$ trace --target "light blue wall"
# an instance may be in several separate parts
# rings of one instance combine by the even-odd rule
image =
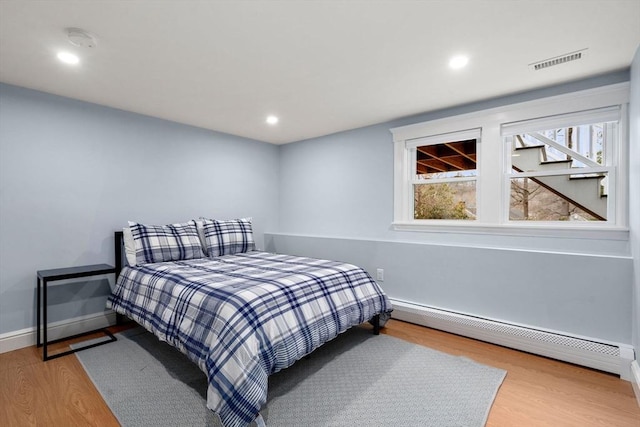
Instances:
[[[298,254],[342,259],[360,264],[373,273],[377,267],[385,270],[384,288],[391,297],[496,319],[627,344],[632,341],[632,285],[633,265],[628,241],[568,238],[555,238],[453,233],[422,233],[393,231],[390,227],[393,216],[393,143],[389,128],[630,80],[628,70],[573,83],[454,108],[286,145],[281,148],[280,197],[280,213],[279,230],[267,234],[267,249]]]
[[[280,147],[11,86],[0,84],[0,334],[21,330],[35,325],[35,270],[92,263],[113,262],[113,231],[131,219],[152,223],[183,221],[202,215],[224,218],[253,215],[258,243],[268,249],[357,262],[373,273],[376,268],[385,268],[385,288],[392,297],[493,318],[624,343],[634,342],[638,349],[639,255],[635,249],[635,261],[630,257],[630,242],[464,234],[395,232],[390,229],[393,213],[393,154],[389,128],[629,80],[628,70],[586,80],[407,118]],[[89,285],[66,286],[52,295],[52,320],[62,320],[102,310],[109,287],[103,280]],[[640,228],[639,219],[640,167],[634,167],[632,177],[632,232],[637,239]],[[638,124],[638,53],[632,73],[632,116]],[[632,163],[638,166],[638,129],[632,135]]]
[[[629,187],[630,195],[630,223],[631,233],[630,237],[634,262],[634,294],[633,298],[634,304],[633,329],[633,343],[636,353],[636,358],[640,359],[640,46],[636,52],[631,68],[630,124],[630,183]]]
[[[456,245],[431,244],[425,236],[425,243],[345,238],[313,237],[287,234],[266,233],[266,248],[271,251],[340,260],[361,266],[376,278],[376,268],[383,267],[385,279],[381,285],[390,297],[481,317],[581,335],[621,343],[630,343],[632,307],[630,302],[632,266],[629,257],[606,257],[536,251],[526,251]]]
[[[113,263],[113,232],[131,220],[159,224],[185,221],[202,216],[225,218],[253,216],[258,246],[263,246],[263,230],[277,228],[278,198],[279,148],[273,145],[183,125],[16,87],[0,84],[0,334],[32,327],[35,323],[35,284],[36,270],[96,263]],[[109,288],[105,279],[85,285],[66,286],[50,292],[50,320],[55,321],[102,311]]]

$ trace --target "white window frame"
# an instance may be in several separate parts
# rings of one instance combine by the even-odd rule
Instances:
[[[629,85],[627,82],[468,113],[391,129],[394,143],[394,215],[392,229],[402,231],[414,231],[497,234],[563,237],[575,237],[623,240],[628,239],[628,160],[628,117]],[[554,117],[566,118],[572,115],[610,107],[619,110],[618,140],[608,158],[615,166],[609,172],[615,184],[615,204],[609,211],[607,221],[582,222],[537,222],[509,221],[507,212],[511,188],[507,185],[510,166],[503,137],[503,130],[522,122],[547,121]],[[475,129],[480,129],[482,143],[477,143],[477,217],[475,221],[446,220],[413,220],[413,186],[411,147],[417,147],[418,141],[443,135],[469,131]]]
[[[501,126],[501,133],[503,138],[505,151],[504,180],[503,184],[506,194],[510,194],[511,188],[511,180],[515,178],[522,178],[599,173],[607,173],[609,192],[607,199],[607,220],[597,223],[601,225],[606,223],[615,225],[618,196],[617,176],[616,171],[618,167],[619,160],[616,155],[620,141],[618,129],[621,121],[621,110],[620,106],[609,107],[531,120],[527,120],[513,123],[506,123]],[[586,166],[578,170],[566,169],[561,170],[525,172],[512,172],[512,159],[511,140],[515,135],[543,129],[559,128],[600,122],[617,122],[616,130],[609,129],[604,148],[605,154],[605,165],[597,165],[591,160],[583,157],[577,153],[572,153],[573,158],[583,162]],[[520,224],[522,221],[509,220],[509,204],[505,203],[503,207],[503,222]],[[546,222],[542,221],[535,221],[539,224],[556,225],[557,221]]]
[[[481,129],[478,128],[450,133],[429,136],[409,141],[405,145],[408,152],[409,164],[409,174],[410,178],[407,181],[409,198],[404,200],[405,203],[409,203],[408,209],[413,213],[415,208],[414,203],[415,198],[414,193],[414,186],[424,184],[449,183],[454,183],[466,181],[476,181],[476,204],[478,195],[477,186],[477,182],[480,172],[478,167],[479,163],[476,158],[476,176],[464,178],[458,177],[454,178],[422,179],[417,178],[417,147],[442,144],[447,142],[467,140],[472,139],[476,139],[476,154],[478,151],[478,147],[481,141]],[[475,219],[471,220],[438,220],[414,220],[415,221],[453,221],[457,222],[464,221],[475,221]],[[412,213],[411,218],[415,217]]]

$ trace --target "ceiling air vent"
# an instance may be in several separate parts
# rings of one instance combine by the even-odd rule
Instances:
[[[90,48],[94,48],[97,43],[96,39],[93,35],[82,29],[78,28],[66,28],[68,40],[72,45],[79,47]]]
[[[588,49],[583,49],[578,51],[573,52],[559,56],[547,59],[530,64],[528,65],[535,71],[577,60],[585,58]]]

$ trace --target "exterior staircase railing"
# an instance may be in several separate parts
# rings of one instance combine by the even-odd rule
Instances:
[[[587,166],[592,167],[600,167],[601,165],[594,161],[582,155],[577,152],[554,141],[537,132],[527,133],[541,142],[552,147],[561,152],[562,152],[571,158],[576,159]]]

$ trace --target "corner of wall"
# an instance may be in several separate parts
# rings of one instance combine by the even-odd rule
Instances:
[[[637,359],[631,363],[631,372],[632,376],[631,381],[638,405],[640,406],[640,366]]]
[[[630,198],[629,208],[631,252],[633,257],[634,271],[633,278],[634,282],[633,287],[632,342],[635,348],[636,359],[631,365],[633,389],[640,406],[640,367],[639,363],[640,345],[640,245],[638,237],[640,237],[640,198],[636,195],[640,194],[640,172],[638,168],[640,164],[640,44],[636,51],[631,65],[630,76],[630,106],[629,110],[630,120],[629,138],[630,142],[629,152],[630,164],[629,190]]]

